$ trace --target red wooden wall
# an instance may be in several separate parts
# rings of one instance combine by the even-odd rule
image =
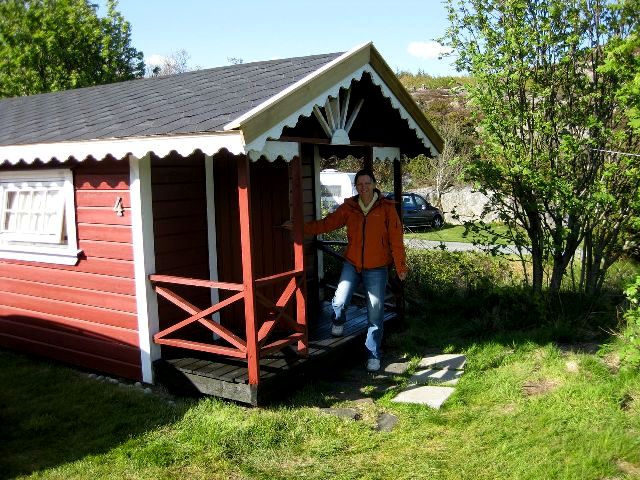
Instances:
[[[277,227],[290,218],[289,207],[289,164],[279,159],[272,163],[263,159],[250,164],[252,242],[254,265],[254,275],[259,278],[293,269],[293,252],[291,232]],[[218,266],[219,280],[228,282],[242,283],[242,265],[241,261],[238,196],[237,157],[221,154],[214,157],[214,169]],[[245,322],[243,305],[239,302],[222,312],[222,323],[244,337]],[[260,292],[270,298],[277,297],[281,292],[283,285],[276,284],[270,288],[260,288]],[[258,305],[258,325],[263,318],[264,310]],[[225,298],[230,295],[226,294],[220,297]]]
[[[153,206],[156,273],[161,274],[200,279],[209,279],[209,268],[204,155],[198,151],[185,159],[174,152],[164,158],[152,157],[151,175]],[[161,330],[188,316],[185,312],[159,296],[158,305]],[[204,308],[210,305],[210,290],[203,288],[172,286],[171,289],[195,305]],[[212,336],[197,324],[180,332],[180,338],[188,337],[194,339],[205,333]]]
[[[137,327],[129,189],[129,166],[127,161],[105,160],[101,162],[89,161],[73,165],[79,247],[83,252],[77,265],[67,266],[0,259],[0,345],[6,347],[45,356],[124,377],[139,379],[141,374]],[[124,217],[117,216],[113,209],[117,197],[122,197],[125,210]]]

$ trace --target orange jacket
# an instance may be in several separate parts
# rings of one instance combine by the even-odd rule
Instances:
[[[394,264],[398,273],[407,272],[402,230],[402,226],[396,211],[393,201],[383,198],[379,192],[379,198],[365,217],[358,203],[358,196],[350,197],[332,213],[327,215],[324,219],[305,223],[304,228],[304,234],[315,235],[332,231],[346,225],[348,242],[344,255],[347,260],[355,266],[357,271]]]

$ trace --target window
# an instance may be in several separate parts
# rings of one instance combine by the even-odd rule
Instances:
[[[415,195],[415,199],[418,209],[426,209],[428,204],[427,203],[422,197],[416,196]]]
[[[328,185],[322,184],[321,187],[321,196],[326,197],[332,196],[337,197],[341,197],[341,186],[339,185]]]
[[[5,258],[51,263],[76,264],[78,255],[75,222],[74,196],[71,170],[56,169],[52,170],[3,172],[0,177],[0,257]]]
[[[412,197],[409,195],[403,195],[402,199],[403,201],[403,206],[406,208],[414,208],[414,205]]]

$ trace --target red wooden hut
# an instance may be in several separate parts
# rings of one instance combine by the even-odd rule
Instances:
[[[154,383],[158,362],[186,351],[198,352],[198,365],[241,365],[246,375],[231,388],[220,380],[208,392],[253,403],[265,371],[265,359],[286,347],[294,347],[301,359],[310,353],[309,332],[319,323],[318,279],[321,272],[315,243],[302,237],[302,221],[320,217],[319,156],[355,154],[367,164],[381,158],[394,160],[397,194],[400,189],[400,155],[438,154],[443,142],[371,43],[341,53],[250,63],[61,92],[0,100],[0,345],[124,377]],[[276,227],[290,218],[294,221],[294,233]],[[192,380],[194,368],[182,370]]]

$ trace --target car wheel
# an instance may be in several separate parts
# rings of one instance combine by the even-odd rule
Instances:
[[[433,227],[437,229],[441,228],[443,224],[443,221],[442,217],[438,216],[435,216],[433,220]]]

